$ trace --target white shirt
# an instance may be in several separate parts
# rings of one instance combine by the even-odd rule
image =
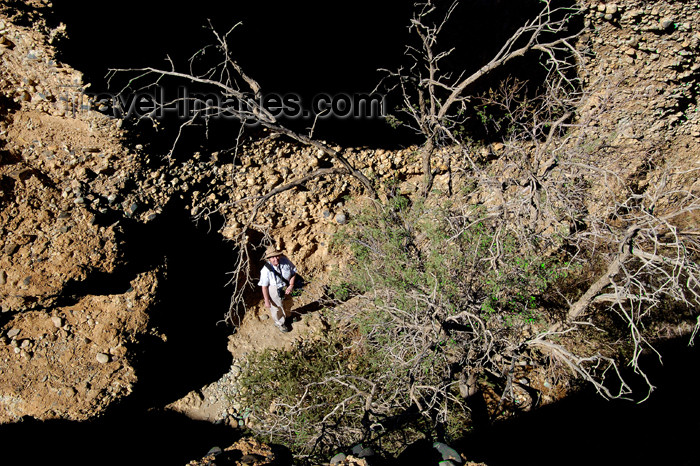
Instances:
[[[278,288],[286,285],[277,275],[268,269],[267,265],[261,269],[259,282],[258,283],[259,286],[274,286]],[[268,265],[274,268],[279,273],[289,282],[292,276],[296,274],[297,270],[293,263],[285,257],[281,257],[279,261],[279,266],[275,267],[270,264]]]

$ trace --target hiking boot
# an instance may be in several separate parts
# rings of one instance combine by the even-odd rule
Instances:
[[[281,332],[286,333],[290,332],[290,328],[285,324],[279,325],[281,324],[276,324],[277,327]]]

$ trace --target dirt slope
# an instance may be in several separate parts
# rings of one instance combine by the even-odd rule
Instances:
[[[135,378],[126,347],[148,330],[148,310],[159,282],[153,272],[133,277],[131,284],[115,295],[94,295],[82,293],[78,284],[97,274],[111,274],[121,265],[120,224],[104,221],[120,208],[118,195],[139,165],[137,158],[123,146],[120,123],[93,112],[85,112],[80,73],[55,61],[54,52],[42,32],[18,26],[0,17],[2,71],[0,79],[0,225],[2,253],[0,257],[0,298],[2,331],[0,354],[2,377],[0,381],[0,422],[12,422],[26,415],[41,419],[87,419],[100,413],[113,401],[129,394]]]

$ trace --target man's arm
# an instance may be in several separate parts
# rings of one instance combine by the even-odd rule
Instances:
[[[294,273],[289,280],[289,285],[286,289],[284,294],[288,295],[292,293],[294,289],[294,285],[296,278],[296,273]]]
[[[269,286],[261,286],[264,299],[265,306],[266,308],[270,308],[271,307],[269,290]]]

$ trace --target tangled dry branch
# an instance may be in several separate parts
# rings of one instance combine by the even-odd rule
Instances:
[[[445,13],[441,13],[433,0],[416,4],[410,28],[418,37],[418,46],[407,46],[407,55],[414,60],[411,66],[393,71],[385,70],[387,77],[384,82],[391,89],[398,89],[403,97],[402,113],[408,117],[405,124],[425,137],[426,142],[422,149],[423,171],[425,178],[424,194],[429,193],[434,177],[432,160],[436,149],[459,142],[454,133],[465,121],[469,112],[469,104],[475,97],[467,92],[471,86],[495,70],[503,67],[513,60],[533,52],[538,52],[547,56],[546,65],[551,73],[556,75],[572,89],[576,87],[576,83],[570,82],[578,54],[572,42],[582,31],[568,31],[572,26],[572,18],[579,13],[578,7],[558,7],[553,0],[543,0],[541,10],[516,30],[490,60],[474,72],[442,69],[442,62],[453,52],[453,48],[441,50],[440,34],[458,6],[458,1],[452,3]]]
[[[223,97],[214,101],[205,100],[198,96],[178,97],[170,101],[158,103],[153,115],[160,109],[171,108],[183,103],[188,103],[187,108],[194,109],[181,124],[168,156],[172,156],[186,127],[202,121],[208,126],[211,119],[224,117],[240,124],[234,152],[238,153],[238,146],[243,129],[248,126],[264,127],[274,134],[284,135],[306,146],[312,147],[328,156],[335,166],[331,168],[314,169],[310,166],[306,174],[281,186],[272,187],[269,192],[236,202],[247,208],[247,220],[233,242],[238,252],[238,258],[232,272],[231,284],[234,288],[230,307],[226,320],[235,325],[239,313],[245,309],[245,290],[251,283],[251,257],[250,232],[255,229],[256,218],[262,206],[280,193],[293,189],[311,180],[324,177],[341,175],[353,177],[363,186],[369,196],[376,198],[377,194],[371,181],[340,152],[329,145],[312,137],[291,129],[280,123],[270,111],[263,106],[261,96],[262,89],[258,82],[246,73],[236,60],[230,47],[231,37],[238,24],[224,34],[218,33],[210,23],[209,27],[214,38],[213,43],[205,47],[190,58],[188,71],[178,71],[175,63],[169,57],[170,69],[148,67],[132,69],[114,69],[110,71],[112,77],[119,73],[136,74],[119,93],[124,94],[156,86],[165,78],[172,78],[191,84],[203,85]],[[207,60],[203,59],[205,51],[213,50],[219,60],[210,61],[211,53],[206,54]],[[205,218],[214,213],[210,210],[201,210],[196,216]],[[231,206],[220,205],[217,210],[221,212]],[[263,241],[272,244],[266,233]],[[150,113],[141,118],[150,118]]]

